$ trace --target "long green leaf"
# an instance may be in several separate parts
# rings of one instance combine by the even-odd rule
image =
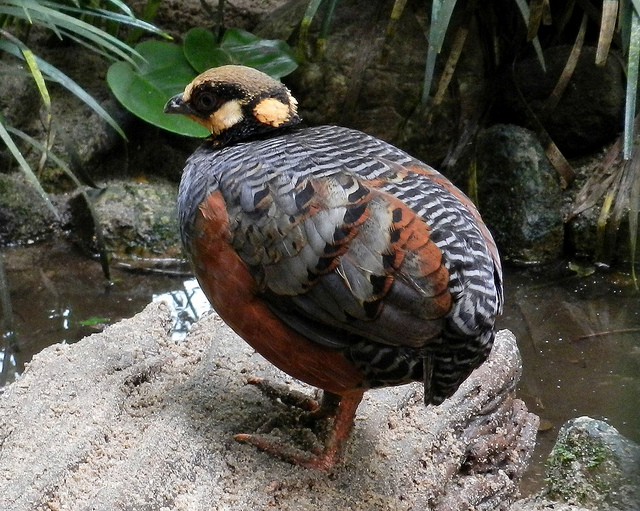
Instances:
[[[442,47],[454,8],[457,2],[457,0],[434,0],[432,6],[432,17],[429,32],[429,44],[434,47],[437,53],[441,52]]]
[[[44,145],[32,137],[23,132],[22,131],[10,126],[6,126],[7,131],[25,141],[39,151],[43,153],[48,150]],[[71,179],[78,188],[81,188],[83,185],[67,164],[59,157],[54,153],[50,151],[49,156],[52,161],[61,168],[66,175]]]
[[[35,57],[37,64],[42,73],[63,86],[84,102],[125,139],[127,138],[124,133],[117,123],[96,100],[74,81],[66,75],[50,64],[36,56]],[[23,56],[19,48],[14,44],[10,42],[0,40],[0,49],[17,57],[23,59]]]
[[[306,43],[308,35],[308,31],[314,17],[319,7],[323,0],[310,0],[307,6],[307,8],[300,23],[299,33],[298,38],[298,50],[301,56],[303,54],[304,46]]]
[[[134,18],[135,20],[135,16],[133,12],[130,8],[130,7],[120,0],[107,0],[108,2],[117,8],[130,18]]]
[[[0,12],[13,16],[20,16],[27,9],[32,20],[45,24],[49,27],[53,26],[70,31],[98,46],[104,47],[109,52],[121,59],[133,62],[132,57],[136,55],[132,48],[115,37],[88,23],[41,4],[32,0],[3,0],[5,5],[0,6]]]
[[[51,104],[51,100],[45,81],[39,68],[34,54],[29,49],[23,48],[22,51],[23,56],[30,70],[32,76],[37,86],[44,104],[47,110],[50,110]]]
[[[86,191],[86,189],[68,165],[59,157],[55,153],[49,152],[47,148],[37,140],[23,132],[12,127],[7,127],[8,131],[22,139],[44,154],[48,154],[49,158],[54,161],[74,183],[83,197],[88,208],[93,221],[97,244],[100,257],[101,266],[106,279],[110,281],[110,276],[109,259],[103,233],[103,229],[96,211],[91,200]]]
[[[624,138],[623,153],[624,159],[630,159],[633,147],[634,129],[634,122],[636,107],[636,98],[639,74],[640,48],[640,17],[634,7],[631,11],[631,29],[629,39],[629,44],[627,74],[627,85],[625,107]]]
[[[546,72],[546,65],[543,54],[541,46],[538,37],[536,36],[531,41],[535,51],[540,64],[544,72]],[[520,11],[526,25],[529,26],[530,13],[529,8],[525,0],[515,0],[516,3]]]
[[[127,25],[136,28],[141,29],[154,34],[159,35],[167,39],[173,39],[170,35],[152,24],[134,17],[124,14],[117,13],[102,9],[96,9],[78,8],[64,5],[59,7],[59,9],[67,12],[85,15],[95,16],[109,21],[113,21],[123,25]],[[43,2],[43,4],[52,8],[57,4],[54,2]]]
[[[422,103],[426,104],[428,101],[434,74],[437,55],[440,53],[450,21],[451,16],[456,4],[456,0],[433,0],[431,20],[429,28],[428,46],[423,86]]]
[[[35,189],[43,200],[47,207],[52,212],[56,219],[60,218],[57,211],[51,202],[47,194],[42,187],[37,177],[25,159],[16,145],[2,122],[0,122],[0,137],[7,147],[21,168],[27,180]]]

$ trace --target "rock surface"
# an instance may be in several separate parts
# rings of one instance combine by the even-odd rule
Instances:
[[[578,503],[592,509],[603,510],[633,510],[640,509],[640,446],[623,437],[615,428],[602,421],[586,417],[579,417],[566,423],[560,431],[557,442],[550,455],[547,468],[548,496],[571,503]]]
[[[102,184],[103,188],[93,199],[93,207],[100,222],[106,246],[111,256],[119,261],[141,258],[181,258],[177,209],[177,200],[178,186],[174,183],[158,180],[151,182],[137,182],[125,180],[113,180]],[[72,223],[83,247],[89,252],[98,253],[94,225],[85,201],[78,195],[71,202]]]
[[[0,246],[17,243],[26,244],[51,236],[52,228],[57,222],[55,217],[38,194],[34,187],[29,184],[21,174],[0,174]]]
[[[538,59],[534,56],[518,60],[513,67],[513,79],[503,80],[499,96],[504,99],[499,106],[507,112],[506,117],[518,124],[527,125],[527,116],[521,98],[523,98],[554,141],[566,156],[585,155],[614,139],[622,129],[621,120],[623,116],[625,89],[624,71],[621,57],[614,53],[610,54],[605,64],[601,66],[595,64],[596,48],[585,45],[582,49],[573,74],[565,90],[554,106],[551,96],[562,74],[572,49],[572,46],[554,46],[544,50],[546,72],[542,72]]]
[[[477,173],[479,208],[485,222],[493,233],[503,258],[513,263],[551,263],[562,255],[564,232],[562,212],[562,198],[557,173],[551,165],[535,135],[527,129],[513,125],[495,125],[480,134],[477,145]]]
[[[466,381],[456,395],[439,407],[424,408],[419,385],[368,392],[360,408],[343,464],[327,474],[292,466],[233,440],[233,433],[254,431],[268,418],[278,414],[285,406],[273,403],[246,382],[248,376],[259,376],[309,392],[308,388],[280,373],[235,336],[214,313],[201,320],[182,344],[171,342],[169,312],[164,304],[152,304],[142,313],[72,345],[55,345],[36,356],[22,376],[0,395],[0,510],[170,510],[231,509],[379,509],[492,510],[507,509],[517,495],[517,485],[535,443],[537,420],[513,394],[520,374],[520,359],[513,335],[506,331],[499,332],[491,358]]]

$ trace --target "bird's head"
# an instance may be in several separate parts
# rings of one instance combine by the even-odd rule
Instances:
[[[292,126],[301,122],[297,112],[297,102],[286,87],[280,82],[257,70],[242,66],[228,65],[207,70],[198,76],[180,93],[170,99],[164,107],[164,112],[182,114],[204,126],[211,132],[213,141],[220,145],[225,145],[286,127]]]

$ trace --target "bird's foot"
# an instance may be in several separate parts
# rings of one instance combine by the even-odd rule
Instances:
[[[271,399],[293,407],[297,409],[270,419],[258,429],[255,434],[238,434],[233,437],[239,442],[249,444],[293,464],[320,470],[328,470],[338,462],[342,446],[352,428],[355,412],[362,397],[362,392],[358,391],[342,396],[325,391],[320,402],[310,398],[302,393],[290,390],[286,386],[269,383],[264,380],[255,378],[248,381]]]
[[[324,449],[316,447],[309,450],[301,449],[289,444],[281,438],[272,435],[254,434],[236,434],[234,439],[239,442],[253,445],[259,449],[290,463],[308,468],[319,470],[327,470],[333,467],[338,460],[338,449],[334,447],[330,449],[326,448]]]
[[[274,401],[279,401],[286,405],[302,409],[302,410],[312,412],[320,408],[320,404],[317,400],[312,398],[301,392],[289,389],[286,385],[274,383],[261,378],[251,378],[246,382],[254,386],[262,392],[265,396]]]

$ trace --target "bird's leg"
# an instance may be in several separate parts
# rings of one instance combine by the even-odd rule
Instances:
[[[270,435],[254,434],[239,434],[234,437],[239,442],[251,444],[262,450],[291,463],[314,469],[325,470],[330,469],[338,461],[344,443],[353,427],[355,414],[363,395],[363,391],[357,390],[341,396],[325,391],[321,406],[310,414],[315,418],[321,418],[334,416],[333,424],[324,445],[324,449],[314,449],[313,452],[303,450],[286,443],[279,438]]]

